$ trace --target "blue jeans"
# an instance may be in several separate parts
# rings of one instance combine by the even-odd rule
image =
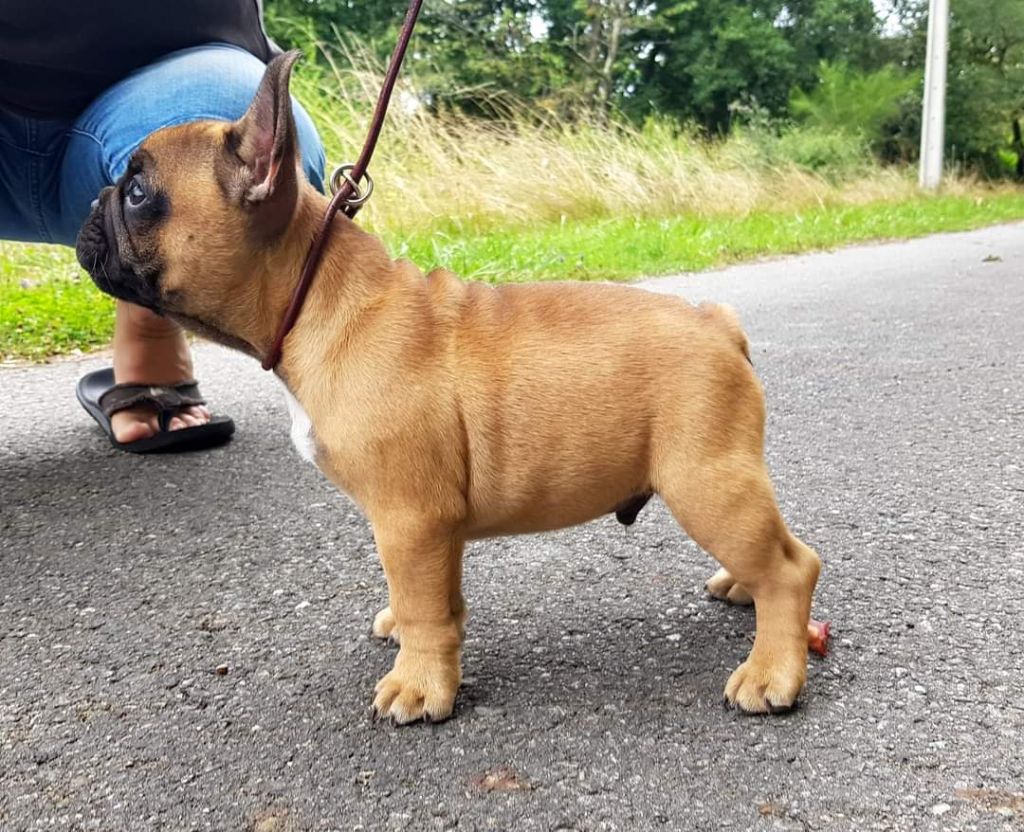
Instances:
[[[93,200],[102,188],[115,182],[123,172],[132,153],[151,132],[164,127],[201,119],[235,120],[245,112],[262,78],[264,63],[238,47],[216,43],[175,52],[139,70],[105,91],[74,119],[46,120],[23,117],[0,110],[0,239],[73,244]],[[303,109],[292,101],[305,175],[319,189],[323,189],[324,152],[313,124]]]

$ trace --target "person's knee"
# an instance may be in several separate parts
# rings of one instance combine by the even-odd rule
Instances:
[[[241,117],[249,107],[263,77],[266,67],[260,60],[239,48],[215,44],[186,51],[157,64],[152,69],[154,77],[161,74],[180,75],[180,83],[171,77],[172,85],[181,91],[166,106],[161,126],[202,119],[235,120]],[[325,159],[323,147],[315,126],[308,114],[293,96],[292,103],[304,171],[312,184],[323,191]]]
[[[163,73],[181,77],[168,79],[179,92],[166,106],[161,119],[160,127],[202,119],[235,120],[241,117],[249,107],[263,77],[266,67],[260,60],[239,48],[215,44],[186,51],[157,64],[152,69],[154,79]],[[319,189],[323,189],[325,159],[322,144],[312,120],[293,95],[292,102],[303,166],[309,180]]]
[[[59,182],[57,189],[58,208],[51,213],[50,230],[51,242],[73,246],[81,226],[89,212],[90,205],[104,187],[111,184],[102,143],[93,135],[80,131],[73,130],[69,136],[60,165]]]
[[[131,155],[149,134],[161,128],[203,119],[234,121],[242,116],[252,101],[266,68],[259,59],[239,48],[221,44],[212,44],[175,53],[142,69],[114,85],[93,102],[77,121],[73,131],[81,140],[74,145],[97,155],[97,162],[104,174],[99,183],[73,174],[81,160],[65,157],[62,179],[62,226],[60,237],[73,236],[100,188],[113,183],[123,172]],[[308,178],[318,189],[323,190],[324,174],[324,150],[309,115],[292,99],[304,169]]]
[[[263,77],[266,67],[259,59],[239,48],[226,45],[212,44],[174,54],[133,76],[142,87],[159,86],[163,100],[148,107],[157,111],[149,117],[150,123],[135,142],[135,147],[150,133],[162,127],[205,119],[233,121],[241,117],[249,107]],[[324,151],[315,127],[307,113],[293,96],[292,100],[304,170],[309,180],[319,189],[323,190]],[[133,147],[118,158],[112,172],[115,178],[122,172]],[[148,100],[148,95],[140,91],[140,97]]]

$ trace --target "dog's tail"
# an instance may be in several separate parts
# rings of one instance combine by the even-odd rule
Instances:
[[[721,327],[730,339],[742,353],[748,362],[752,363],[750,355],[749,342],[735,309],[728,305],[706,302],[698,305],[698,311]]]

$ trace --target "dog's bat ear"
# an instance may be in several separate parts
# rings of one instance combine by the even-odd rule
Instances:
[[[231,126],[228,135],[229,146],[245,166],[239,196],[254,209],[270,203],[287,204],[289,212],[294,205],[297,188],[297,166],[298,156],[296,132],[289,91],[289,81],[294,64],[302,56],[298,50],[292,50],[274,58],[268,65],[256,94],[246,113]]]

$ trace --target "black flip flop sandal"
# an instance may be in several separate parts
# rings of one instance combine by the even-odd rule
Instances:
[[[208,423],[172,431],[168,429],[169,421],[184,407],[205,404],[195,381],[191,380],[175,385],[163,386],[152,386],[136,384],[115,384],[112,367],[87,374],[79,380],[76,391],[78,401],[100,426],[116,449],[134,453],[148,453],[160,451],[175,452],[207,448],[224,443],[233,435],[235,428],[233,421],[226,416],[212,416]],[[113,434],[110,417],[115,413],[141,404],[151,406],[157,411],[159,431],[151,437],[128,443],[117,442]]]

